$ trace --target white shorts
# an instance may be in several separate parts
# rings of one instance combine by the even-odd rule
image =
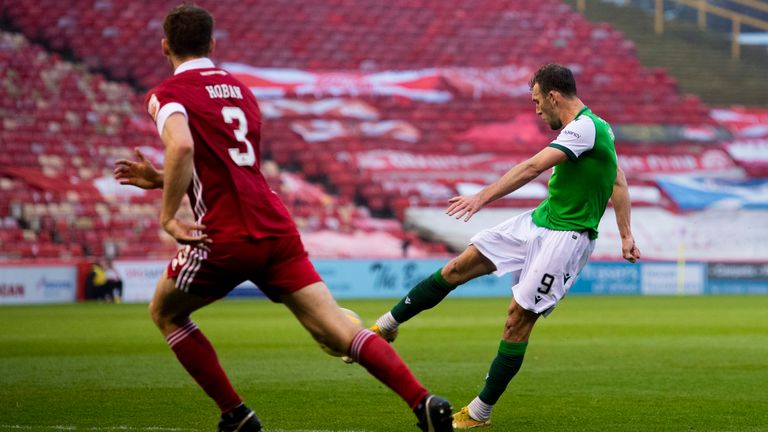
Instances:
[[[558,231],[536,226],[532,219],[533,209],[506,221],[490,229],[483,230],[471,238],[470,243],[495,265],[497,277],[512,272],[518,281],[512,288],[515,301],[524,308],[530,311],[547,315],[566,294],[585,265],[595,246],[595,241],[589,239],[589,232],[567,231]]]

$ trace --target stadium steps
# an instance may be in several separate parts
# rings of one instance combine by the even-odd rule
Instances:
[[[730,42],[727,36],[715,31],[700,31],[695,22],[665,21],[665,34],[657,36],[654,32],[653,16],[646,11],[632,7],[621,7],[598,0],[586,0],[586,18],[593,22],[608,22],[636,44],[637,57],[645,67],[662,67],[677,79],[681,91],[698,95],[705,103],[712,105],[765,105],[768,101],[768,83],[765,79],[765,72],[768,68],[768,58],[765,47],[741,46],[741,61],[731,61]],[[575,9],[576,0],[564,0]]]

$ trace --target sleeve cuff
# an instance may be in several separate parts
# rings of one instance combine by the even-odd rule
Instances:
[[[158,130],[158,134],[162,136],[164,125],[169,116],[177,112],[182,113],[188,120],[188,116],[185,107],[177,102],[172,102],[163,106],[159,111],[156,118],[156,125]]]
[[[562,145],[554,143],[550,143],[549,146],[560,150],[564,152],[570,160],[574,161],[578,159],[578,157],[573,151],[566,147]]]

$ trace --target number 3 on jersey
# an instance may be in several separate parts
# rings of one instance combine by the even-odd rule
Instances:
[[[246,117],[243,111],[238,107],[223,107],[221,112],[225,123],[230,124],[235,120],[238,122],[237,127],[233,132],[237,141],[244,144],[246,148],[246,152],[241,152],[239,147],[228,149],[230,157],[239,166],[253,166],[256,160],[254,149],[252,145],[246,136],[248,130]]]

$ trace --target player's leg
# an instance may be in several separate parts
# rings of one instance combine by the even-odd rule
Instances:
[[[484,256],[480,252],[474,245],[469,245],[461,254],[450,261],[444,266],[417,284],[387,313],[381,316],[371,329],[390,342],[394,340],[397,334],[398,326],[425,310],[432,308],[442,301],[450,292],[458,286],[480,276],[492,273],[496,268],[493,263]]]
[[[190,316],[193,312],[212,302],[218,295],[211,297],[204,297],[195,293],[195,276],[183,271],[183,265],[179,265],[178,256],[160,278],[149,308],[151,317],[180,363],[210,398],[214,400],[222,413],[218,428],[222,432],[232,431],[253,432],[261,430],[261,424],[257,416],[244,403],[231,384],[217,357],[216,351],[200,329],[191,321]],[[176,277],[183,277],[194,293],[184,292],[177,288]],[[204,262],[196,269],[205,273],[206,267]],[[175,277],[168,277],[170,271]]]
[[[530,335],[539,314],[527,310],[522,307],[513,299],[509,307],[503,335],[496,356],[492,362],[483,388],[476,398],[454,416],[453,426],[458,429],[474,428],[489,425],[491,412],[493,407],[506,389],[509,383],[520,370]]]
[[[474,400],[454,416],[454,428],[463,429],[490,424],[491,410],[521,367],[531,331],[538,317],[550,313],[557,304],[565,295],[584,265],[594,246],[594,242],[589,240],[588,234],[565,231],[554,231],[541,228],[534,228],[531,233],[526,263],[522,270],[519,283],[513,287],[514,298],[509,307],[502,340],[487,376],[484,388]]]
[[[490,229],[483,230],[471,238],[470,244],[464,252],[437,272],[418,284],[389,312],[380,317],[372,329],[390,342],[396,337],[398,326],[422,311],[433,307],[459,285],[475,278],[492,272],[500,276],[508,272],[520,270],[523,264],[527,247],[527,239],[533,225],[530,211],[509,219]]]
[[[452,431],[451,425],[450,404],[442,398],[432,396],[416,378],[391,346],[368,329],[363,329],[348,319],[340,309],[323,282],[316,282],[302,289],[281,296],[281,299],[313,337],[333,350],[346,353],[380,381],[389,387],[403,399],[419,418],[420,425],[423,430],[438,431]]]
[[[324,344],[334,351],[347,353],[398,394],[413,408],[428,392],[412,374],[389,345],[377,338],[368,330],[363,329],[345,317],[323,282],[317,282],[300,290],[283,296],[282,300],[302,324],[317,341]]]

